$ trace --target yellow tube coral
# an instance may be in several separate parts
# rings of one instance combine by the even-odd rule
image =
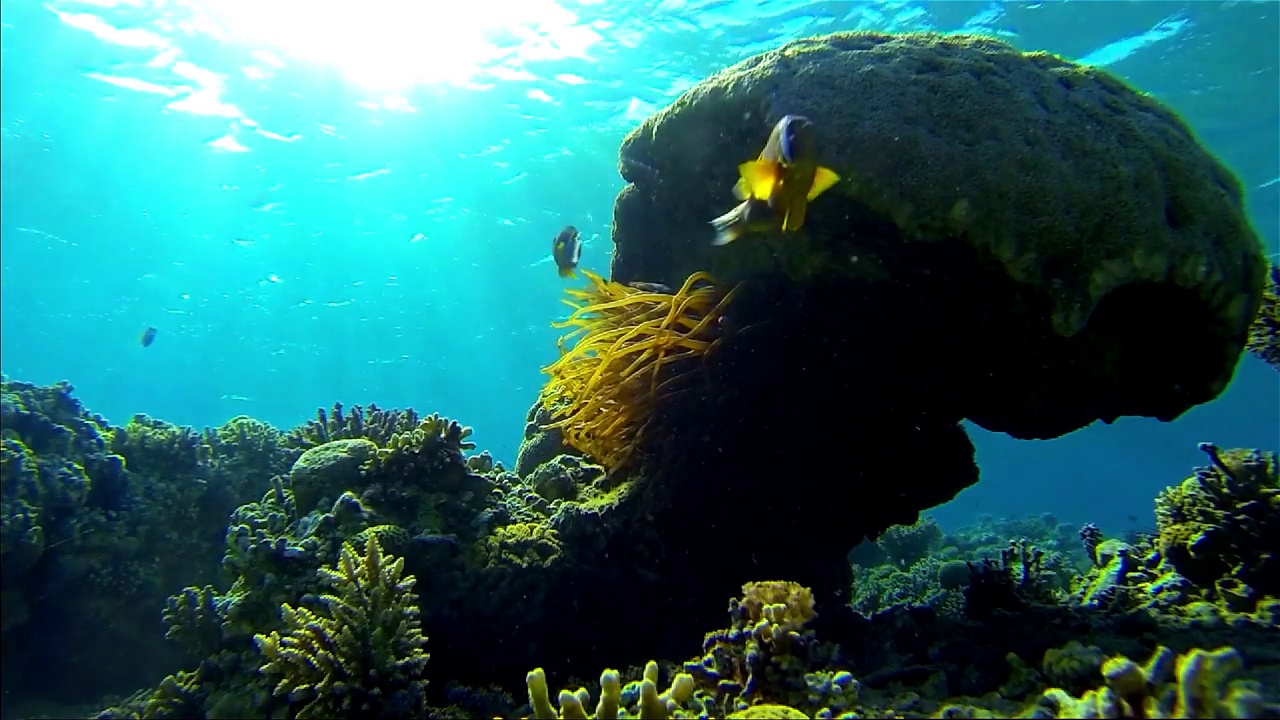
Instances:
[[[554,421],[549,427],[560,429],[568,445],[592,457],[613,472],[631,460],[649,432],[657,400],[683,390],[704,356],[714,348],[721,333],[719,320],[738,288],[721,293],[709,275],[695,272],[674,295],[609,281],[585,271],[591,284],[586,290],[568,290],[573,313],[564,322],[554,323],[552,327],[572,329],[560,339],[561,358],[543,370],[551,377],[542,394],[542,404],[551,412]]]

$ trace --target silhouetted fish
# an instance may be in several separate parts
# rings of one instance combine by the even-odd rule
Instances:
[[[580,260],[581,254],[581,245],[579,232],[574,226],[566,226],[553,240],[552,256],[557,266],[559,277],[576,277],[575,270]]]
[[[153,327],[148,327],[141,335],[139,340],[142,347],[148,347],[153,343],[157,333],[157,329]]]

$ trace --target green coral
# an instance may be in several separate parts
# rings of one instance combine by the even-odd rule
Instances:
[[[433,413],[411,428],[395,433],[384,445],[391,450],[405,449],[423,452],[432,450],[436,447],[442,445],[455,451],[470,450],[475,448],[475,444],[466,440],[473,432],[472,428],[460,424],[442,416],[437,413]]]
[[[162,616],[167,629],[166,638],[180,642],[198,657],[206,657],[215,653],[221,645],[224,638],[222,628],[225,617],[225,599],[220,597],[211,585],[200,587],[188,587],[179,593],[168,598]]]
[[[203,437],[192,429],[175,425],[140,414],[135,416],[122,428],[116,428],[112,437],[111,450],[125,459],[126,466],[130,471],[150,476],[171,478],[197,475],[201,470],[202,460],[207,452]]]
[[[1273,548],[1280,547],[1280,469],[1276,454],[1242,450],[1221,451],[1207,442],[1201,446],[1210,457],[1213,465],[1199,469],[1182,483],[1165,489],[1156,499],[1158,544],[1161,554],[1177,572],[1208,592],[1209,597],[1234,610],[1251,611],[1263,597],[1280,597],[1280,557]]]
[[[302,451],[288,446],[286,434],[267,423],[242,415],[233,418],[215,429],[206,428],[203,434],[205,451],[209,456],[213,473],[226,487],[228,495],[238,504],[259,495],[270,483],[272,476],[287,472]]]
[[[885,530],[875,542],[887,554],[890,561],[900,567],[908,567],[923,559],[942,545],[943,532],[933,518],[923,518],[911,525],[894,525]]]
[[[273,695],[287,699],[297,718],[353,718],[410,717],[426,713],[423,672],[430,656],[423,650],[427,641],[420,629],[416,594],[411,591],[417,579],[403,573],[404,558],[384,555],[376,535],[369,537],[363,557],[348,545],[343,548],[336,568],[321,568],[321,575],[331,586],[331,592],[318,597],[323,609],[318,612],[285,603],[282,608],[285,632],[274,631],[254,638],[265,659],[261,671],[278,679]]]
[[[203,717],[204,696],[200,688],[200,672],[180,671],[164,678],[154,690],[142,690],[119,703],[94,715],[95,720],[156,720],[167,718]]]
[[[527,473],[525,481],[539,496],[551,503],[558,500],[583,501],[606,494],[610,488],[609,481],[604,468],[576,456],[561,454],[537,466]]]
[[[375,442],[362,438],[350,438],[330,441],[310,448],[301,454],[294,464],[289,474],[292,488],[300,508],[304,513],[313,510],[324,500],[332,501],[344,491],[355,489],[362,485],[368,463],[376,457],[379,449]]]
[[[395,434],[413,429],[419,425],[420,419],[416,411],[412,409],[384,411],[375,404],[370,404],[367,411],[360,405],[355,406],[348,412],[344,412],[342,403],[335,403],[329,414],[322,408],[317,409],[317,417],[289,431],[286,437],[286,445],[303,450],[335,440],[348,439],[366,439],[378,445],[385,445]]]
[[[115,509],[125,488],[124,469],[120,457],[109,454],[105,437],[109,434],[105,420],[88,414],[70,394],[73,388],[65,383],[44,387],[7,380],[0,384],[0,510],[0,554],[7,588],[17,586],[49,548],[57,548],[60,556],[72,555],[81,545],[92,521],[106,519],[98,509]]]
[[[491,568],[502,567],[527,568],[549,566],[560,556],[563,550],[558,531],[542,523],[526,522],[496,527],[484,541],[483,553],[487,567]]]
[[[964,560],[942,561],[935,557],[926,557],[905,568],[887,564],[870,567],[853,566],[854,575],[850,605],[857,612],[868,617],[894,606],[928,606],[947,616],[960,616],[963,611],[963,590],[968,584],[971,575],[970,564]],[[957,575],[963,576],[957,583]],[[945,575],[944,568],[949,568]]]
[[[242,637],[276,627],[279,605],[315,589],[317,567],[338,557],[343,541],[364,531],[374,522],[371,514],[351,492],[339,496],[329,511],[299,515],[291,489],[278,478],[272,488],[259,502],[243,505],[233,513],[226,535],[226,547],[222,562],[224,575],[233,580],[231,587],[217,600],[224,639]]]
[[[1106,659],[1101,649],[1095,646],[1087,646],[1076,640],[1072,640],[1060,648],[1051,648],[1045,652],[1041,665],[1041,672],[1049,683],[1059,688],[1075,689],[1082,686],[1094,677]]]
[[[1181,482],[1162,490],[1156,499],[1156,533],[1139,533],[1127,542],[1103,538],[1097,527],[1087,526],[1087,542],[1093,549],[1094,565],[1072,583],[1074,600],[1086,608],[1106,608],[1118,611],[1145,610],[1163,624],[1209,626],[1228,623],[1274,627],[1275,608],[1280,605],[1280,557],[1270,549],[1280,546],[1280,468],[1276,453],[1245,449],[1221,450],[1210,442],[1199,445],[1212,462]]]
[[[1256,316],[1250,326],[1247,349],[1272,367],[1280,371],[1280,267],[1271,264],[1268,269],[1262,300]]]

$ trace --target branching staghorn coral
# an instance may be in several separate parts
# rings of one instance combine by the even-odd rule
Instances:
[[[254,636],[265,659],[262,672],[279,678],[273,695],[287,698],[296,709],[297,718],[414,717],[425,713],[423,670],[429,658],[418,618],[417,595],[411,591],[417,578],[403,575],[404,560],[383,553],[376,534],[369,535],[362,558],[350,544],[344,546],[336,569],[321,568],[320,573],[334,592],[318,597],[326,612],[317,613],[300,606],[282,605],[286,631]]]
[[[320,407],[317,411],[317,418],[292,429],[287,433],[286,444],[291,447],[305,449],[334,440],[363,438],[368,439],[379,445],[384,445],[397,433],[411,431],[418,426],[421,419],[416,411],[411,408],[403,410],[384,410],[371,403],[367,409],[358,404],[345,413],[342,403],[335,403],[330,414]]]
[[[1257,314],[1250,326],[1247,349],[1275,369],[1280,370],[1280,266],[1269,266],[1261,304]]]
[[[1182,575],[1234,610],[1251,611],[1262,598],[1280,596],[1280,560],[1273,549],[1280,543],[1280,458],[1274,453],[1239,449],[1222,450],[1211,443],[1201,443],[1199,448],[1209,456],[1212,465],[1200,468],[1182,483],[1164,489],[1156,498],[1157,544],[1161,555]]]
[[[649,431],[657,400],[681,390],[720,336],[720,319],[739,288],[735,287],[722,294],[708,274],[695,272],[674,295],[609,281],[585,271],[591,285],[588,289],[567,291],[572,299],[564,301],[575,309],[568,319],[552,327],[573,329],[560,339],[561,358],[543,370],[551,377],[542,394],[542,403],[551,413],[554,421],[549,427],[561,430],[567,444],[599,461],[612,472],[629,462]]]

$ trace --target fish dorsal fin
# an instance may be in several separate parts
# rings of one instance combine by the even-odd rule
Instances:
[[[813,182],[806,198],[811,201],[828,189],[839,182],[840,178],[836,173],[829,169],[821,166],[816,169]]]
[[[741,164],[739,170],[742,180],[746,185],[751,197],[761,200],[769,200],[772,195],[778,176],[776,164],[766,161],[757,160]]]

